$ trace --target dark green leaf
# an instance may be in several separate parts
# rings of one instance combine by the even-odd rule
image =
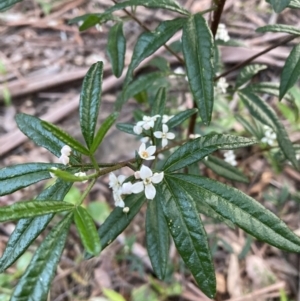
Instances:
[[[211,153],[219,149],[233,149],[248,146],[253,144],[257,142],[256,140],[247,138],[224,134],[211,133],[207,135],[187,142],[177,149],[166,161],[163,167],[163,170],[169,172],[175,171],[182,168],[199,161]]]
[[[236,120],[243,126],[246,131],[247,131],[255,137],[259,138],[262,135],[257,127],[256,123],[251,123],[250,121],[240,115],[235,115]],[[253,122],[253,118],[252,121]]]
[[[89,155],[89,151],[79,142],[70,135],[58,127],[50,123],[43,121],[41,123],[44,129],[51,132],[51,133],[61,141],[62,141],[67,145],[69,145],[72,149],[76,150],[81,153],[87,155]]]
[[[214,67],[213,63],[214,57],[214,46],[213,37],[206,21],[201,14],[197,14],[190,17],[183,28],[182,43],[184,56],[186,63],[186,69],[190,87],[192,93],[195,101],[198,107],[200,116],[205,124],[209,124],[213,108],[214,92]]]
[[[116,124],[116,126],[119,130],[129,134],[136,135],[133,130],[134,125],[132,124],[123,123],[120,123]]]
[[[80,120],[81,131],[89,149],[93,142],[95,129],[96,127],[100,104],[101,102],[102,81],[103,69],[103,62],[97,62],[91,66],[84,79],[81,91],[80,98],[79,112]],[[71,144],[65,143],[71,146]],[[82,151],[77,150],[81,153]]]
[[[288,33],[294,35],[300,35],[300,29],[293,26],[288,25],[284,24],[271,24],[273,25],[269,25],[257,28],[256,31],[257,32],[261,33],[270,32],[281,32]]]
[[[149,256],[154,272],[161,281],[165,277],[169,254],[169,237],[168,226],[165,217],[163,213],[161,202],[157,200],[157,196],[156,198],[148,202],[147,212],[146,219],[146,240],[147,248]]]
[[[31,244],[40,234],[45,228],[52,218],[53,218],[54,214],[45,215],[28,219],[23,219],[19,220],[13,232],[10,236],[3,254],[0,260],[0,273],[1,273],[14,263],[26,250]],[[55,200],[62,201],[72,185],[72,183],[67,183],[60,180],[57,180],[55,184],[49,187],[40,194],[35,200],[42,201],[46,200],[50,201]]]
[[[86,209],[80,206],[78,206],[75,211],[74,214],[74,220],[82,242],[87,252],[95,256],[99,254],[101,250],[101,246],[100,241],[95,224],[92,218],[86,210]]]
[[[209,298],[213,298],[216,292],[216,282],[213,263],[211,256],[206,233],[199,215],[197,211],[195,203],[191,197],[183,190],[178,188],[177,181],[165,176],[163,185],[157,186],[157,200],[161,203],[166,220],[177,249],[183,260],[192,273],[199,287]]]
[[[23,0],[2,0],[0,4],[0,11],[2,11],[6,10],[10,8],[15,4],[22,1]]]
[[[56,268],[62,254],[69,229],[73,217],[73,213],[68,213],[60,223],[55,226],[43,241],[35,253],[28,267],[16,286],[12,295],[10,301],[36,300],[43,301],[47,299],[48,292],[53,278],[55,274]]]
[[[113,113],[107,117],[101,125],[95,136],[93,143],[90,149],[91,153],[93,154],[97,149],[101,143],[107,132],[109,130],[116,120],[118,116],[118,113]]]
[[[50,178],[49,170],[51,167],[64,168],[65,166],[60,164],[46,163],[26,163],[7,167],[0,169],[0,196],[4,195],[9,194],[20,189],[31,185],[42,180]]]
[[[262,70],[266,69],[267,67],[266,65],[260,64],[251,64],[253,65],[249,65],[243,68],[239,74],[236,81],[236,86],[234,87],[238,88],[246,83],[256,74]]]
[[[202,161],[204,165],[211,169],[217,174],[221,176],[230,180],[247,183],[249,182],[248,178],[237,168],[217,157],[213,156],[209,156],[207,159]]]
[[[282,99],[287,92],[297,81],[300,75],[300,43],[293,48],[293,49],[286,60],[281,74],[280,87],[280,91],[279,96],[280,100]]]
[[[288,160],[290,160],[293,165],[298,169],[298,164],[292,142],[290,141],[286,131],[284,127],[271,107],[264,101],[254,94],[248,89],[244,89],[239,94],[243,102],[247,107],[253,117],[264,124],[268,125],[270,127],[276,132],[277,136],[277,140],[282,151]]]
[[[265,208],[258,202],[237,189],[231,187],[208,178],[197,176],[181,174],[174,174],[171,176],[182,182],[180,184],[188,191],[193,190],[193,193],[198,193],[200,199],[204,201],[218,213],[224,217],[230,220],[245,231],[255,237],[261,240],[281,249],[293,252],[300,252],[300,238],[289,229],[284,222],[271,212]]]
[[[116,77],[121,77],[124,66],[124,63],[126,47],[126,40],[123,31],[123,22],[117,22],[110,30],[108,36],[107,49],[107,53],[111,63],[112,67],[113,73]]]
[[[151,112],[151,116],[153,116],[157,115],[157,114],[162,116],[164,113],[166,101],[166,88],[160,88],[157,93],[155,97],[154,103],[153,103]]]
[[[70,211],[74,209],[74,205],[65,202],[51,201],[45,201],[41,202],[37,201],[27,201],[15,203],[11,205],[1,207],[0,216],[0,222],[11,220],[17,220],[23,218],[29,218],[33,217],[47,214],[52,213],[56,213],[66,211]]]
[[[195,109],[188,109],[184,111],[178,113],[167,122],[169,129],[173,128],[181,124],[187,119],[198,112],[198,109],[194,108]]]
[[[126,87],[128,83],[132,81],[133,71],[144,59],[148,57],[152,54],[159,48],[167,42],[175,33],[181,29],[186,19],[180,18],[175,19],[161,22],[158,26],[154,31],[146,32],[142,33],[139,37],[136,43],[133,53],[130,65],[129,65],[124,84]]]
[[[276,13],[279,13],[285,9],[290,4],[291,0],[267,0],[268,3],[270,3],[273,9]]]

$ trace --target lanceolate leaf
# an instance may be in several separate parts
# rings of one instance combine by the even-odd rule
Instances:
[[[9,8],[15,4],[22,1],[23,0],[2,0],[0,4],[0,11],[3,11]]]
[[[93,14],[81,16],[85,18],[84,19],[79,17],[77,18],[77,22],[81,21],[82,20],[84,21],[82,25],[79,28],[80,31],[83,31],[89,28],[98,25],[96,24],[101,24],[106,22],[110,20],[120,20],[119,18],[111,14],[107,13],[103,13],[101,14]],[[70,21],[73,21],[74,24],[74,19]]]
[[[157,186],[157,199],[161,204],[170,231],[178,251],[185,263],[192,273],[199,287],[209,298],[213,298],[216,292],[216,282],[213,264],[207,240],[207,236],[199,215],[197,211],[195,203],[191,197],[183,190],[179,188],[175,180],[172,178],[165,176],[164,183],[161,185]]]
[[[201,14],[196,14],[189,18],[183,28],[182,43],[184,58],[185,58],[187,74],[191,91],[199,109],[199,113],[204,123],[209,124],[211,117],[213,107],[214,89],[214,67],[213,63],[214,55],[214,47],[212,34],[205,20]]]
[[[290,4],[291,0],[267,0],[271,5],[273,9],[276,13],[279,13],[286,8]]]
[[[249,81],[253,76],[262,70],[266,69],[267,67],[266,65],[260,64],[251,64],[253,65],[249,65],[243,68],[239,74],[236,81],[236,88],[237,88],[243,85]]]
[[[69,145],[72,149],[76,150],[81,153],[87,155],[89,155],[89,151],[79,142],[70,135],[58,127],[50,123],[43,121],[42,120],[42,125],[44,128],[45,129],[51,132],[54,136],[58,138],[59,140],[64,142],[64,144]]]
[[[74,220],[82,242],[87,252],[95,256],[99,254],[101,250],[101,246],[100,241],[95,224],[92,218],[86,210],[86,209],[80,206],[78,206],[74,212]]]
[[[79,112],[80,120],[80,124],[82,133],[88,147],[89,149],[93,142],[95,129],[97,121],[101,99],[102,84],[103,64],[102,62],[97,62],[91,66],[84,79],[81,91],[80,98]]]
[[[129,134],[136,135],[133,130],[134,125],[132,124],[123,123],[120,123],[116,124],[116,126],[119,130]]]
[[[237,168],[228,163],[221,159],[215,156],[209,156],[207,159],[202,161],[207,167],[211,169],[217,174],[221,176],[230,180],[247,183],[249,182],[248,178]]]
[[[181,124],[187,119],[198,112],[198,109],[194,108],[195,109],[189,109],[178,113],[167,122],[169,129],[173,128]]]
[[[126,40],[123,31],[123,22],[117,22],[110,30],[108,35],[107,52],[112,66],[113,74],[117,77],[121,77],[124,66],[124,63],[126,47]]]
[[[298,164],[293,146],[293,145],[289,139],[284,127],[271,107],[264,101],[254,94],[248,89],[244,89],[239,95],[240,95],[242,102],[246,105],[252,116],[264,124],[269,126],[276,132],[279,145],[286,158],[291,161],[293,165],[297,168]]]
[[[155,100],[152,107],[151,114],[152,116],[159,115],[163,115],[165,109],[166,99],[166,88],[160,88],[157,93],[155,97]]]
[[[300,1],[298,0],[291,0],[289,6],[290,8],[299,9],[300,9]]]
[[[91,153],[93,154],[97,149],[101,143],[107,132],[109,130],[116,120],[118,116],[118,113],[113,113],[107,117],[101,125],[95,136],[93,143],[90,149]]]
[[[233,149],[248,146],[256,143],[256,140],[247,138],[230,135],[212,133],[190,141],[186,143],[177,149],[166,161],[163,167],[163,170],[169,173],[185,167],[189,165],[199,161],[211,153],[219,149]]]
[[[62,170],[58,169],[56,170],[48,170],[52,173],[59,178],[66,181],[71,182],[81,182],[87,180],[91,179],[90,178],[89,176],[76,176],[73,174],[67,171]]]
[[[280,91],[279,96],[280,100],[283,98],[286,93],[297,81],[300,75],[300,44],[297,44],[293,49],[287,59],[284,66],[281,74],[280,87]]]
[[[256,201],[239,190],[208,178],[197,176],[181,174],[174,174],[171,176],[180,181],[180,185],[188,191],[193,190],[193,193],[198,193],[200,199],[208,203],[217,213],[230,220],[248,233],[261,240],[281,249],[293,252],[300,252],[300,238],[291,231],[279,218]]]
[[[45,228],[55,214],[48,214],[46,215],[40,216],[33,218],[23,219],[19,220],[13,232],[10,236],[3,254],[0,260],[0,273],[1,273],[14,263],[26,250],[31,244]],[[45,190],[38,196],[36,200],[42,201],[46,200],[50,201],[55,200],[62,201],[65,196],[71,187],[73,183],[67,183],[60,180],[57,180],[55,184],[49,187]]]
[[[147,212],[146,219],[146,240],[147,248],[150,260],[154,271],[158,278],[162,280],[165,276],[168,261],[169,253],[169,235],[168,226],[165,217],[163,213],[163,209],[161,203],[158,199],[163,196],[157,194],[155,199],[148,202]]]
[[[12,295],[10,301],[39,300],[46,300],[51,283],[52,280],[55,274],[56,268],[62,254],[69,229],[73,217],[73,213],[68,213],[60,223],[55,226],[41,244],[35,253],[28,267],[16,286]]]
[[[281,32],[288,33],[294,35],[300,35],[300,28],[296,28],[296,27],[284,24],[272,24],[274,25],[269,25],[257,28],[256,31],[257,32],[263,33],[266,32]]]
[[[50,178],[49,170],[51,167],[64,168],[64,166],[60,164],[44,163],[26,163],[7,167],[0,169],[0,196],[4,195],[9,194],[22,188],[26,187],[42,180]]]
[[[6,206],[2,206],[0,212],[0,222],[11,220],[17,220],[23,218],[29,218],[41,215],[52,213],[56,213],[66,211],[70,211],[74,209],[74,205],[65,202],[49,201],[40,202],[38,201],[27,201],[15,203],[11,205]]]
[[[157,28],[153,31],[141,34],[136,43],[133,53],[130,65],[129,65],[126,77],[124,83],[125,87],[129,82],[131,82],[134,69],[146,58],[155,52],[159,48],[167,42],[175,33],[181,29],[186,19],[180,18],[175,19],[161,22]]]

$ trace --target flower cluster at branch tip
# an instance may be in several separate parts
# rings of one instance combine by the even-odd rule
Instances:
[[[133,130],[136,134],[140,135],[143,131],[143,129],[145,130],[149,130],[149,129],[154,127],[154,124],[158,117],[160,117],[160,115],[156,115],[154,116],[143,116],[143,120],[138,122],[137,123],[134,127]]]
[[[59,160],[62,164],[67,165],[69,164],[69,157],[71,153],[72,149],[68,145],[64,145],[61,150],[61,157],[60,155]]]
[[[237,164],[236,157],[233,151],[234,150],[230,150],[224,153],[225,161],[226,162],[232,165],[232,166],[236,166]]]
[[[225,42],[229,41],[230,39],[230,37],[226,28],[226,25],[222,23],[220,23],[217,30],[215,38],[217,40],[221,40]]]
[[[273,129],[268,126],[264,125],[264,136],[261,140],[261,142],[265,143],[271,146],[273,145],[275,140],[276,140],[277,136],[275,132],[274,133]]]
[[[227,82],[226,83],[226,79],[225,77],[221,77],[217,82],[216,87],[216,92],[221,94],[225,94],[227,91],[228,86],[229,86]]]

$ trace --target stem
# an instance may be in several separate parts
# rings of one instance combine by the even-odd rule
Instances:
[[[99,167],[99,166],[96,161],[94,155],[91,155],[90,158],[95,169],[98,171],[100,170]]]

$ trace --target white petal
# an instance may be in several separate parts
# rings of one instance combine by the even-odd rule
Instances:
[[[151,200],[154,199],[155,195],[156,195],[156,191],[155,187],[151,184],[148,184],[147,186],[146,184],[145,191],[146,198]]]
[[[144,165],[142,165],[140,171],[140,175],[141,179],[145,180],[146,178],[150,178],[153,174],[152,170],[148,167]]]
[[[136,194],[142,192],[144,189],[144,185],[142,181],[140,181],[135,183],[134,183],[131,188],[132,193]]]
[[[168,142],[169,141],[165,138],[163,138],[162,141],[162,147],[165,148],[163,147],[167,146]]]
[[[166,135],[166,138],[170,140],[174,139],[175,138],[175,134],[170,132],[169,131]]]
[[[155,174],[151,177],[151,181],[156,184],[161,182],[163,180],[164,176],[164,172],[159,172],[161,173],[153,173]]]
[[[154,154],[156,151],[156,146],[149,146],[147,149],[147,151],[150,156]]]
[[[163,133],[167,133],[168,131],[169,130],[167,125],[165,124],[162,125]]]
[[[140,175],[140,171],[137,171],[134,173],[135,179],[140,179],[141,178]]]
[[[71,146],[65,145],[64,145],[61,150],[61,154],[66,156],[70,156],[70,154],[72,150],[70,147]]]
[[[150,126],[149,122],[148,122],[144,124],[143,127],[145,130],[149,130],[151,126]]]
[[[130,208],[128,207],[124,207],[123,210],[124,213],[128,213],[130,210]]]
[[[145,151],[146,150],[146,146],[145,143],[142,143],[139,148],[138,154],[139,153],[140,155],[140,153]]]
[[[136,125],[136,126],[133,127],[134,134],[135,132],[138,136],[139,135],[141,134],[143,130],[141,126]]]
[[[66,165],[69,164],[69,157],[65,155],[61,155],[59,158],[59,160],[62,164]]]
[[[155,160],[155,156],[150,156],[146,158],[142,158],[145,160]]]
[[[140,139],[141,142],[146,143],[151,139],[148,137],[144,137]]]
[[[157,138],[161,139],[162,137],[162,132],[160,131],[156,131],[155,133],[154,131],[154,136]]]
[[[121,184],[125,181],[126,177],[127,176],[121,175],[120,176],[119,174],[118,179],[119,184]]]
[[[111,188],[115,187],[118,183],[118,179],[117,178],[113,172],[112,171],[109,175],[109,187]]]
[[[153,128],[154,126],[154,120],[153,119],[148,122],[149,126],[149,127]],[[156,120],[156,119],[155,118],[155,120]]]
[[[131,182],[127,182],[123,184],[122,187],[122,194],[131,194],[132,192],[132,184]]]

